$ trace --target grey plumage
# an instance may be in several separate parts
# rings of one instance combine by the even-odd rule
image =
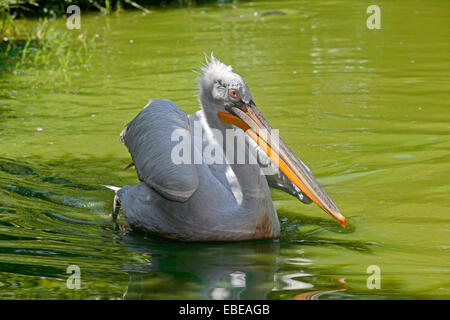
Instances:
[[[121,140],[127,147],[132,157],[137,173],[139,179],[147,185],[155,190],[169,200],[181,201],[185,201],[190,198],[198,186],[198,173],[195,165],[191,164],[174,164],[171,160],[171,151],[177,142],[171,141],[171,136],[174,130],[184,130],[185,134],[190,136],[190,128],[189,121],[185,113],[172,102],[165,99],[159,100],[152,100],[124,129],[121,135]]]
[[[195,165],[173,165],[169,158],[173,145],[169,144],[170,132],[167,138],[135,140],[131,139],[130,130],[133,126],[128,126],[124,139],[132,155],[138,175],[142,182],[134,186],[126,186],[119,190],[118,194],[124,215],[132,227],[176,239],[191,241],[226,240],[241,240],[252,239],[259,224],[267,216],[267,222],[271,227],[266,237],[275,237],[279,235],[279,224],[273,204],[270,197],[270,193],[265,176],[261,174],[259,165],[218,164],[208,165],[204,163]],[[152,185],[152,179],[143,179],[145,170],[140,166],[149,162],[157,163],[160,185],[167,181],[174,186],[178,183],[182,184],[190,182],[186,178],[195,172],[198,185],[190,198],[184,201],[175,201],[171,195]],[[149,132],[158,129],[148,127],[152,122],[147,120],[151,117],[164,117],[165,128],[170,128],[169,122],[180,123],[180,119],[184,119],[185,115],[178,113],[170,113],[171,117],[163,109],[153,108],[152,104],[172,107],[175,105],[159,100],[155,100],[133,120],[138,127],[148,126],[144,132]],[[136,149],[139,153],[147,147],[140,143],[146,143],[154,145],[150,152],[146,153],[147,162],[135,162],[137,158],[134,154]],[[206,120],[201,110],[190,116],[190,123],[197,121],[202,124],[204,131],[208,130]],[[212,142],[205,138],[202,146],[205,147]],[[155,115],[155,111],[163,114]],[[196,170],[189,167],[193,166]]]
[[[196,132],[193,127],[198,124],[202,129],[201,144],[203,148],[213,145],[222,148],[215,133],[220,132],[224,138],[226,129],[232,129],[231,125],[223,124],[217,117],[217,111],[225,111],[224,107],[227,103],[228,92],[223,92],[222,87],[233,83],[247,104],[252,99],[247,86],[242,78],[231,71],[231,67],[225,65],[213,58],[202,70],[199,94],[202,110],[188,116],[172,102],[168,100],[152,100],[125,128],[120,138],[127,147],[132,157],[140,183],[133,186],[123,186],[117,193],[125,217],[132,227],[170,238],[188,241],[242,240],[279,237],[280,227],[275,207],[271,199],[269,185],[288,192],[306,203],[312,202],[281,172],[266,178],[262,173],[261,167],[255,162],[240,164],[226,157],[225,153],[220,155],[222,162],[215,164],[174,164],[171,160],[171,152],[178,141],[172,141],[171,137],[174,130],[184,130],[192,141],[192,153],[202,152],[194,142]],[[236,135],[244,139],[246,144],[245,152],[248,159],[255,156],[260,148],[241,129],[236,129]]]

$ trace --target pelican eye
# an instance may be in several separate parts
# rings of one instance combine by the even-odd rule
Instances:
[[[229,90],[229,94],[232,98],[237,99],[239,96],[238,92],[234,89],[230,89],[232,90]]]

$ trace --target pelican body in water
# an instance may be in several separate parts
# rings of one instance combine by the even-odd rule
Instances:
[[[136,185],[113,188],[116,192],[113,215],[117,215],[119,207],[132,228],[169,238],[187,241],[233,241],[279,237],[280,227],[275,207],[272,201],[269,187],[280,189],[296,197],[305,204],[313,202],[345,226],[345,219],[314,177],[308,167],[279,139],[275,149],[275,132],[257,109],[245,81],[229,67],[212,56],[201,70],[199,80],[199,96],[201,110],[188,116],[169,99],[153,100],[122,130],[121,139],[130,152],[140,183]],[[241,141],[244,146],[233,153],[228,143],[223,141],[230,129],[234,134],[233,141]],[[252,161],[261,156],[268,160],[268,167],[278,169],[268,174],[263,174],[262,161]],[[185,143],[191,149],[180,152],[180,133],[184,133]],[[215,162],[209,163],[201,157],[208,151],[214,156]],[[174,161],[180,154],[191,161]],[[244,163],[235,160],[242,156],[249,160]],[[262,130],[269,134],[261,135]]]

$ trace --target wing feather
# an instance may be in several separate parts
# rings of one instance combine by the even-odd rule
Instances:
[[[127,147],[132,157],[137,173],[139,179],[167,199],[184,202],[188,200],[198,187],[199,180],[196,165],[189,163],[176,164],[172,158],[172,150],[179,141],[172,141],[172,133],[176,130],[184,130],[183,137],[191,141],[191,130],[188,118],[183,110],[182,110],[169,100],[162,99],[160,100],[151,100],[147,106],[129,123],[125,127],[121,134],[120,139]]]

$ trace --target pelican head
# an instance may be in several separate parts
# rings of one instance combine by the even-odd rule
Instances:
[[[317,181],[308,167],[299,159],[295,155],[282,140],[275,137],[272,128],[257,108],[253,100],[248,87],[242,77],[232,71],[232,67],[228,66],[211,56],[211,60],[202,68],[199,83],[199,97],[203,110],[223,123],[232,124],[244,130],[264,151],[287,177],[295,185],[311,200],[345,227],[346,223],[345,218]],[[276,146],[273,142],[277,141]]]
[[[247,85],[241,76],[233,72],[232,71],[232,67],[224,64],[212,56],[211,59],[206,66],[201,69],[201,73],[199,81],[199,99],[204,110],[210,112],[212,108],[216,112],[220,111],[225,112],[227,107],[231,106],[236,103],[241,101],[248,104],[253,100]]]

